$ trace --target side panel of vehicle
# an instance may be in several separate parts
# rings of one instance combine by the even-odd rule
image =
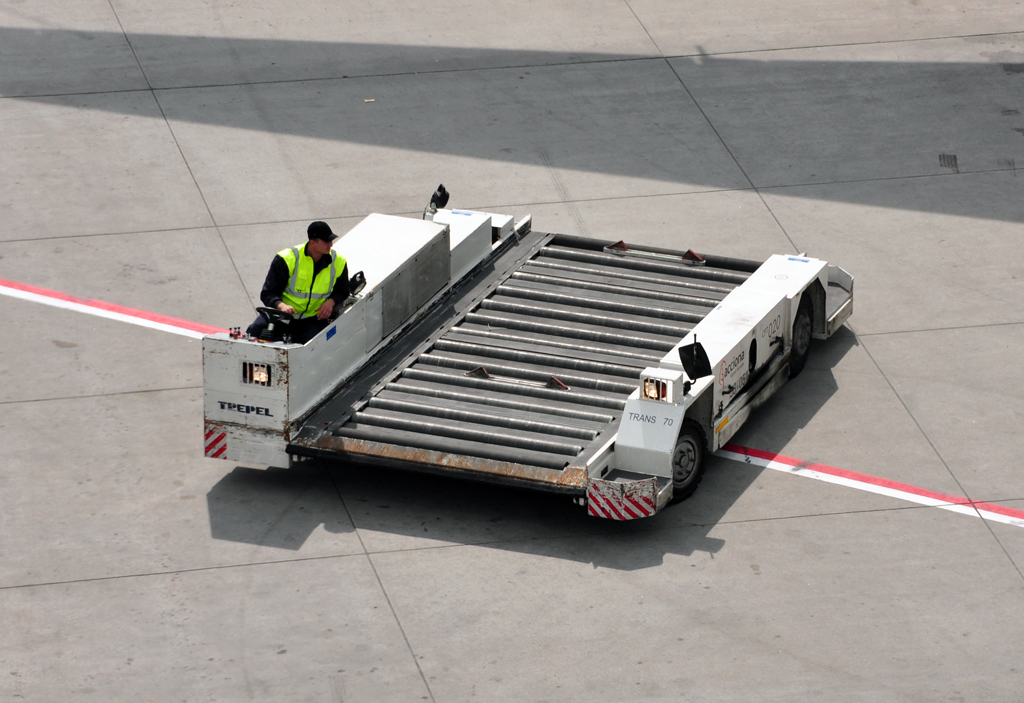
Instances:
[[[223,422],[282,434],[286,431],[288,419],[289,369],[287,350],[281,348],[255,344],[247,344],[244,355],[239,353],[239,344],[233,340],[218,336],[206,336],[203,340],[204,415],[206,422]]]
[[[620,469],[658,476],[670,477],[672,473],[671,460],[685,411],[685,405],[642,399],[636,394],[627,400],[620,423],[616,445],[616,466]]]

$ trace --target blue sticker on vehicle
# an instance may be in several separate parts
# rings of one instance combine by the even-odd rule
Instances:
[[[809,263],[809,259],[800,258],[796,257],[788,257],[789,262],[790,261],[795,261],[805,263]]]
[[[329,329],[326,335],[326,339],[329,340],[336,334],[336,326]]]

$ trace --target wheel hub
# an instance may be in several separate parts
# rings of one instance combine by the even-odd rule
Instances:
[[[691,441],[685,440],[677,446],[673,456],[673,480],[677,483],[684,483],[693,472],[696,467],[698,459],[698,449]]]
[[[794,330],[794,347],[798,355],[803,355],[809,347],[811,334],[811,328],[810,319],[805,315],[800,315],[797,320]]]

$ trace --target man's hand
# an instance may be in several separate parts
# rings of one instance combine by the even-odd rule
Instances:
[[[282,301],[277,304],[277,309],[288,314],[294,315],[295,313],[294,308],[288,305]]]
[[[331,298],[327,298],[321,305],[317,314],[317,319],[322,320],[328,319],[332,314],[334,306],[334,300]]]

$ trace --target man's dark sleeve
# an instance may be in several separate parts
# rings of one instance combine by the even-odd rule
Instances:
[[[279,255],[275,255],[270,267],[260,295],[261,300],[266,307],[276,308],[278,303],[282,302],[282,294],[288,284],[289,274],[287,264]]]
[[[334,300],[335,305],[340,305],[350,294],[349,277],[347,263],[340,274],[336,278],[335,285],[330,297]]]

